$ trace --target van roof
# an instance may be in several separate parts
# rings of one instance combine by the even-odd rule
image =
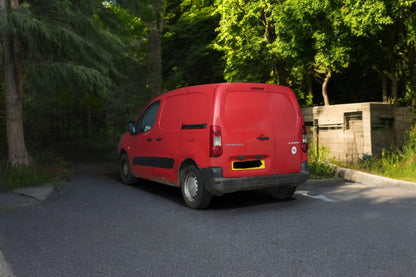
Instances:
[[[167,92],[162,95],[168,95],[182,93],[186,93],[191,90],[199,89],[200,90],[204,90],[204,92],[213,93],[218,88],[242,88],[246,89],[249,88],[253,90],[269,90],[273,87],[275,89],[279,87],[281,91],[282,90],[290,90],[289,88],[282,86],[273,84],[255,83],[244,83],[241,82],[237,83],[220,83],[206,84],[190,86],[176,89]]]

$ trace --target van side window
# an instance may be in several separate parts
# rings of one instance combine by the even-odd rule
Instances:
[[[145,111],[140,118],[137,123],[137,129],[139,133],[146,132],[147,132],[152,129],[156,119],[160,105],[160,101],[157,101],[149,106]]]

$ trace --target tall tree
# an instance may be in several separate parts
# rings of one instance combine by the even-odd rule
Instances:
[[[228,81],[250,81],[265,82],[284,83],[285,77],[282,68],[284,68],[283,60],[270,52],[270,47],[275,39],[274,23],[271,14],[272,7],[281,1],[275,0],[261,0],[251,1],[229,0],[215,0],[216,11],[221,17],[218,29],[218,35],[214,43],[214,48],[224,53],[225,67],[225,79]]]
[[[223,74],[223,63],[221,59],[221,53],[210,46],[216,35],[215,29],[218,25],[219,19],[219,15],[214,13],[213,0],[198,1],[182,0],[180,1],[169,1],[166,9],[165,24],[162,47],[163,51],[163,62],[164,84],[164,89],[171,89],[184,86],[224,81]]]
[[[8,159],[9,166],[14,167],[31,164],[31,160],[25,146],[23,131],[23,114],[22,103],[29,99],[37,99],[39,95],[54,97],[63,89],[81,97],[88,95],[102,95],[109,91],[111,82],[111,77],[117,74],[114,64],[122,45],[119,39],[105,29],[99,27],[98,19],[107,12],[101,1],[93,0],[84,1],[74,0],[26,0],[19,5],[18,0],[1,0],[2,26],[2,36],[4,61],[5,87],[9,154]],[[27,93],[23,95],[23,87]]]
[[[275,8],[277,38],[276,51],[280,51],[284,57],[299,57],[302,61],[313,65],[314,73],[322,76],[322,93],[325,105],[329,105],[328,84],[334,72],[339,72],[348,67],[352,59],[353,44],[356,39],[374,34],[384,26],[391,23],[391,19],[386,13],[386,6],[379,0],[366,1],[354,0],[341,1],[337,0],[314,1],[310,0],[287,0]]]
[[[147,62],[149,78],[148,79],[148,85],[152,98],[162,93],[162,84],[163,80],[162,73],[162,48],[161,41],[164,25],[164,18],[166,6],[166,0],[136,0],[132,1],[128,0],[118,0],[117,3],[121,5],[121,7],[128,9],[133,14],[141,18],[146,23],[147,29]]]
[[[23,70],[21,49],[17,38],[13,32],[11,32],[9,26],[10,14],[15,13],[19,5],[18,0],[0,0],[1,26],[1,36],[3,48],[3,60],[4,80],[5,94],[6,116],[7,131],[8,151],[8,167],[12,167],[27,166],[31,164],[32,160],[26,148],[23,125],[23,111],[22,107],[23,91]]]
[[[376,50],[379,53],[380,61],[374,61],[374,66],[377,71],[381,73],[384,82],[387,77],[391,83],[391,101],[397,101],[399,97],[398,87],[401,80],[403,84],[403,87],[407,87],[407,97],[414,100],[416,96],[416,77],[415,72],[416,68],[414,54],[414,45],[416,41],[416,0],[410,0],[408,1],[384,1],[390,16],[394,22],[381,32],[377,38],[379,43],[375,44]]]

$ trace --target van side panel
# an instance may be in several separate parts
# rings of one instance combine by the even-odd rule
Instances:
[[[213,88],[211,87],[202,87],[197,90],[191,91],[188,95],[188,101],[185,109],[180,132],[180,145],[177,153],[181,162],[186,159],[190,159],[194,160],[199,168],[208,167],[209,153],[209,128],[211,120],[210,119],[212,102]]]
[[[177,150],[180,146],[180,139],[179,137],[182,125],[182,121],[187,104],[188,98],[187,94],[183,93],[177,93],[179,94],[168,95],[162,105],[161,112],[158,123],[158,133],[155,133],[152,141],[153,145],[152,155],[170,161],[173,166],[169,167],[153,167],[153,171],[152,180],[167,184],[178,185],[176,173],[178,168],[177,155]]]
[[[191,159],[195,161],[198,167],[207,167],[209,136],[209,122],[211,110],[212,96],[209,98],[209,93],[205,93],[201,90],[193,92],[181,90],[174,93],[166,94],[166,99],[162,104],[160,117],[158,123],[158,133],[154,127],[153,134],[154,133],[152,155],[167,160],[172,161],[173,167],[154,167],[151,179],[161,183],[179,186],[179,165],[186,159]]]

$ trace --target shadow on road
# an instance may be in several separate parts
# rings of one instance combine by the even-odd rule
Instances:
[[[244,191],[225,194],[222,196],[214,196],[208,209],[213,210],[220,210],[242,208],[246,207],[273,204],[277,204],[294,201],[297,198],[293,198],[288,201],[278,201],[274,199],[266,192],[262,190],[257,190],[253,191]],[[186,206],[182,196],[180,188],[169,186],[146,180],[140,180],[138,183],[131,186],[144,192],[149,193],[175,203],[182,206]]]
[[[122,183],[120,178],[117,164],[111,163],[103,163],[101,164],[76,164],[74,167],[78,174],[83,174],[103,176],[107,177],[111,179],[122,186],[128,186],[141,191],[167,200],[182,206],[186,206],[179,187],[174,187],[147,180],[140,179],[139,182],[133,185],[126,185]],[[293,198],[287,201],[278,201],[274,199],[264,190],[255,190],[253,191],[243,191],[225,194],[222,196],[214,196],[208,209],[213,210],[218,210],[242,208],[246,207],[255,206],[275,204],[280,205],[297,200]]]

